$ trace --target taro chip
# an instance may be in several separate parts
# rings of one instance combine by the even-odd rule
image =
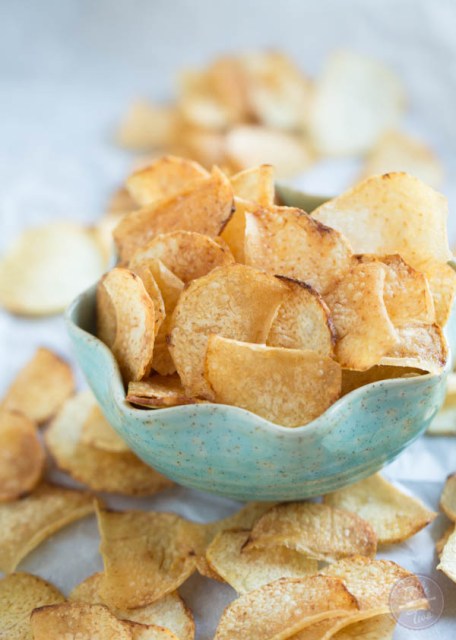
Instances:
[[[327,617],[331,617],[356,611],[358,607],[355,599],[338,579],[320,576],[314,576],[303,578],[282,578],[241,596],[228,605],[221,617],[213,640],[266,640],[288,638],[314,623]]]
[[[273,205],[275,192],[274,183],[274,166],[264,164],[257,167],[247,169],[236,174],[230,178],[233,188],[235,196],[242,199],[254,202],[261,206],[266,206]]]
[[[38,348],[31,360],[26,364],[13,381],[0,405],[1,409],[23,413],[31,420],[40,424],[49,420],[60,408],[63,403],[74,391],[75,381],[69,364],[53,352],[45,348]]]
[[[64,602],[65,598],[53,585],[37,576],[25,573],[13,573],[0,580],[0,638],[11,640],[28,640],[31,636],[30,615],[35,608]]]
[[[176,406],[201,402],[197,399],[186,396],[180,380],[177,374],[164,376],[156,375],[139,382],[130,382],[128,386],[127,401],[133,404],[147,407],[160,408]]]
[[[442,571],[454,582],[456,582],[456,528],[454,528],[445,543],[440,558],[440,563],[436,568]]]
[[[117,134],[117,138],[120,145],[128,148],[142,150],[165,146],[173,142],[178,128],[178,119],[176,110],[172,107],[165,105],[157,105],[144,100],[136,100],[130,107],[121,125]]]
[[[35,487],[42,476],[45,460],[44,451],[39,440],[36,425],[24,415],[7,411],[0,411],[0,502],[5,502],[13,500],[27,493]]]
[[[143,208],[124,217],[114,231],[114,237],[121,260],[126,261],[130,260],[135,251],[147,244],[156,235],[181,230],[192,231],[215,237],[219,235],[232,215],[233,203],[233,195],[232,188],[228,180],[221,171],[214,167],[211,176],[202,180],[182,193]]]
[[[456,473],[448,476],[446,480],[440,501],[440,506],[442,510],[451,521],[456,522]]]
[[[172,486],[172,482],[144,463],[131,450],[107,450],[83,442],[84,426],[96,406],[96,402],[91,392],[82,392],[67,402],[65,406],[46,431],[45,441],[49,451],[59,468],[68,473],[76,480],[96,491],[140,496],[151,495]]]
[[[227,243],[237,263],[245,263],[245,213],[249,211],[252,212],[256,210],[258,205],[256,203],[237,197],[234,200],[235,211],[221,234],[221,238]]]
[[[94,405],[88,414],[81,428],[81,444],[92,446],[103,451],[118,452],[124,452],[129,451],[127,444],[117,433],[106,419],[98,405]]]
[[[130,609],[146,606],[173,592],[196,570],[196,554],[201,542],[200,526],[185,520],[176,514],[134,511],[124,512],[110,512],[99,508],[98,519],[101,541],[100,551],[103,557],[104,572],[99,591],[102,600],[109,605],[121,609]]]
[[[93,496],[86,492],[67,489],[48,484],[41,484],[32,494],[17,501],[0,505],[0,571],[7,573],[13,572],[21,560],[25,557],[43,541],[57,531],[71,523],[90,514],[94,511]]]
[[[166,316],[165,306],[162,294],[151,269],[147,263],[143,264],[139,263],[137,266],[131,267],[131,271],[140,277],[146,291],[153,303],[154,309],[154,326],[155,336],[157,335]]]
[[[147,376],[151,369],[155,334],[155,316],[154,305],[145,288],[141,278],[131,271],[123,268],[114,268],[103,277],[98,286],[97,301],[97,313],[98,333],[101,339],[112,339],[113,309],[115,314],[115,323],[116,329],[113,342],[107,343],[115,357],[123,376],[127,380],[139,380]],[[105,302],[107,297],[111,304]]]
[[[421,370],[409,367],[404,367],[380,365],[376,365],[364,371],[357,371],[346,369],[342,369],[342,396],[362,386],[376,382],[390,379],[415,377],[424,374]]]
[[[313,287],[319,293],[323,294],[345,275],[351,266],[352,254],[350,247],[344,237],[337,231],[321,224],[301,210],[287,207],[271,207],[246,213],[245,250],[246,263],[269,272],[305,282]]]
[[[320,636],[324,640],[332,639],[337,640],[392,640],[396,624],[396,620],[392,616],[388,607],[382,607],[356,613],[350,615],[335,622],[335,623],[325,636]],[[299,635],[292,640],[301,640]]]
[[[194,232],[186,231],[174,231],[174,232],[157,235],[154,239],[135,253],[129,265],[140,264],[152,260],[159,260],[176,276],[185,283],[205,275],[216,267],[228,265],[234,263],[234,259],[229,248],[224,242],[216,241],[211,237]]]
[[[321,355],[314,351],[283,348],[247,343],[211,335],[208,344],[205,368],[205,376],[214,394],[215,402],[237,406],[259,415],[268,420],[287,427],[297,427],[308,423],[320,415],[340,396],[341,386],[341,368],[332,358]]]
[[[377,546],[377,538],[371,525],[356,514],[327,505],[307,502],[296,502],[277,505],[264,514],[253,526],[246,549],[261,549],[282,546],[295,550],[313,559],[330,562],[356,554],[374,558]]]
[[[195,162],[188,159],[168,155],[160,158],[150,165],[135,172],[127,179],[126,184],[129,194],[141,207],[153,204],[161,200],[173,197],[193,186],[203,179],[209,177],[208,172]]]
[[[352,512],[357,514],[370,524],[376,532],[378,544],[389,544],[400,543],[412,536],[435,519],[436,514],[425,507],[420,501],[407,495],[386,480],[378,473],[365,479],[329,494],[324,497],[325,504]]]
[[[172,318],[169,345],[171,354],[185,390],[189,396],[200,396],[210,400],[214,394],[204,376],[205,359],[208,340],[211,333],[217,333],[229,338],[257,343],[265,343],[276,309],[287,293],[287,287],[274,277],[247,266],[237,264],[230,266],[217,268],[207,275],[192,282],[181,295]]]
[[[390,349],[380,360],[380,364],[392,366],[407,367],[411,367],[419,369],[423,371],[434,373],[440,373],[446,364],[448,356],[448,349],[445,337],[441,329],[438,325],[412,325],[397,328],[397,335],[400,342]]]
[[[456,292],[456,273],[450,265],[436,260],[427,260],[420,264],[420,269],[426,277],[433,297],[437,324],[443,327],[447,324],[452,310]]]

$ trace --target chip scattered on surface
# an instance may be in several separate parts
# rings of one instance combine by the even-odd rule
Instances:
[[[80,434],[80,440],[81,444],[94,447],[103,451],[116,452],[125,452],[129,451],[129,447],[113,428],[104,416],[99,406],[95,404],[88,413],[86,418],[82,426]]]
[[[178,375],[172,375],[164,376],[156,375],[139,382],[129,382],[126,400],[133,404],[147,407],[160,408],[202,402],[197,399],[188,397],[185,393]]]
[[[440,501],[440,506],[443,511],[447,516],[450,519],[454,522],[456,522],[456,474],[451,474],[446,480]]]
[[[440,562],[437,568],[442,571],[454,582],[456,582],[456,528],[454,528],[445,543],[440,556]]]
[[[435,545],[435,549],[437,554],[440,559],[444,548],[453,532],[456,530],[455,524],[452,522],[444,531],[440,538],[436,541]]]

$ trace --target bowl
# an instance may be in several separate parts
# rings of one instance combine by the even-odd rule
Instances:
[[[341,398],[315,420],[305,426],[292,429],[280,426],[241,408],[210,403],[153,410],[137,409],[125,401],[125,390],[117,364],[109,348],[95,336],[95,286],[73,301],[66,313],[67,327],[79,364],[107,419],[135,453],[145,462],[182,485],[242,501],[291,500],[302,499],[324,494],[371,475],[393,460],[425,431],[444,401],[446,376],[451,368],[450,362],[441,374],[427,374],[417,377],[391,379],[372,383],[357,389]],[[450,321],[447,337],[451,345],[456,344],[456,325]]]

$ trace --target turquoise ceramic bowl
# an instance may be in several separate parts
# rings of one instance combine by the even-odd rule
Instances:
[[[242,501],[253,500],[292,500],[321,495],[368,476],[393,460],[425,430],[441,406],[445,393],[445,381],[450,365],[442,374],[381,381],[364,386],[341,398],[316,420],[305,426],[293,429],[279,426],[243,409],[210,403],[155,410],[137,409],[125,401],[125,391],[117,364],[110,350],[94,336],[95,318],[95,287],[77,297],[66,313],[67,327],[80,365],[105,415],[115,429],[141,459],[180,484]],[[449,342],[455,344],[456,328]]]

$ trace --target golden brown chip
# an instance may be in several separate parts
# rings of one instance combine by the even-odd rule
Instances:
[[[127,401],[133,404],[148,407],[159,408],[176,406],[186,404],[192,404],[200,401],[197,399],[186,396],[180,380],[177,375],[170,375],[166,376],[156,375],[139,382],[130,382],[128,386]]]
[[[338,360],[344,369],[365,370],[379,363],[382,357],[387,355],[399,341],[397,333],[389,317],[384,299],[385,268],[381,263],[360,264],[351,269],[343,279],[326,295],[325,300],[329,307],[337,335],[337,341],[335,351]],[[404,360],[401,366],[409,366]]]
[[[402,542],[412,536],[433,521],[437,514],[427,509],[420,501],[407,495],[386,480],[378,473],[354,484],[324,496],[325,504],[344,509],[357,514],[370,524],[376,532],[378,544],[390,544]]]
[[[440,559],[442,554],[442,553],[451,535],[456,531],[455,524],[452,522],[444,531],[440,538],[436,541],[435,545],[435,549],[437,554]]]
[[[183,231],[174,231],[174,232],[157,235],[154,239],[135,253],[130,263],[131,268],[136,268],[131,265],[140,264],[152,260],[159,260],[176,276],[185,283],[205,275],[216,267],[228,265],[234,263],[234,259],[228,247],[225,243],[216,242],[213,238],[195,232]]]
[[[216,335],[210,335],[208,343],[205,367],[205,376],[214,394],[215,401],[224,404],[234,405],[249,410],[272,422],[288,427],[297,427],[308,423],[320,415],[340,396],[341,386],[341,368],[332,358],[319,354],[314,351],[272,347],[227,339]]]
[[[108,451],[82,443],[82,434],[83,426],[96,404],[95,398],[87,391],[80,393],[68,402],[46,431],[45,438],[46,444],[58,467],[89,487],[94,490],[129,495],[152,495],[159,491],[172,486],[172,482],[144,463],[130,451]]]
[[[36,424],[23,415],[6,411],[0,411],[0,502],[13,500],[28,492],[34,488],[40,480],[44,467],[45,457],[44,452],[38,437]]]
[[[435,260],[428,260],[420,263],[419,268],[427,278],[431,292],[433,297],[436,317],[436,323],[442,327],[446,326],[452,310],[456,292],[456,272],[446,263]]]
[[[454,528],[445,543],[440,558],[440,562],[437,568],[442,571],[454,582],[456,582],[456,528]]]
[[[101,598],[110,606],[126,609],[144,607],[175,591],[196,569],[196,554],[201,542],[201,531],[199,526],[171,513],[142,512],[138,511],[114,512],[98,509],[98,520],[101,539],[100,549],[104,564],[104,572],[99,591]]]
[[[339,619],[325,635],[321,636],[321,640],[328,640],[331,638],[335,640],[392,640],[397,621],[391,615],[388,607],[382,607],[351,614],[344,618]],[[292,640],[301,640],[299,635]]]
[[[440,501],[440,506],[442,510],[447,516],[450,519],[454,522],[456,522],[456,473],[448,476],[446,480]]]
[[[245,237],[245,213],[248,211],[252,212],[256,210],[258,206],[256,203],[248,201],[235,196],[234,201],[235,210],[233,214],[222,233],[221,238],[227,243],[237,263],[245,263],[245,253],[244,249]]]
[[[120,144],[125,147],[135,149],[149,149],[169,144],[173,142],[178,129],[178,119],[176,111],[173,107],[162,105],[156,105],[144,100],[136,100],[130,107],[117,133],[117,139]]]
[[[321,576],[313,576],[305,578],[283,578],[263,586],[236,599],[223,612],[217,628],[214,640],[266,640],[289,637],[320,619],[342,613],[354,611],[358,608],[355,599],[346,589],[340,580]]]
[[[380,360],[380,364],[385,365],[403,367],[411,367],[433,373],[440,373],[447,363],[448,353],[448,348],[445,337],[441,329],[438,325],[412,325],[397,328],[397,335],[399,339],[399,343],[390,349]]]
[[[30,615],[35,608],[64,602],[65,598],[54,586],[39,577],[25,573],[14,573],[0,580],[0,638],[7,640],[32,640],[32,634],[30,619]]]
[[[111,340],[113,335],[112,327],[114,323],[112,315],[113,309],[115,314],[115,336],[113,342],[107,342],[117,361],[122,374],[126,380],[139,380],[147,376],[151,370],[155,335],[155,315],[154,304],[148,294],[140,277],[128,269],[120,268],[114,268],[103,277],[98,286],[97,303],[97,312],[98,334],[102,340]],[[111,304],[106,304],[106,297],[110,300]]]
[[[53,352],[45,348],[39,348],[31,359],[18,374],[11,384],[0,406],[3,409],[22,413],[30,419],[40,424],[47,421],[57,412],[64,402],[74,391],[75,381],[69,364]]]
[[[228,180],[221,171],[214,167],[211,176],[175,196],[131,213],[124,217],[114,231],[114,236],[121,259],[127,261],[131,258],[136,250],[146,245],[155,235],[180,230],[193,231],[213,237],[219,236],[231,216],[233,207],[233,195],[231,186]]]
[[[190,396],[200,396],[211,400],[213,394],[204,376],[205,357],[208,339],[211,333],[217,333],[225,337],[257,343],[265,343],[276,309],[288,291],[286,286],[275,278],[250,267],[237,264],[230,266],[217,268],[207,275],[192,282],[182,294],[174,312],[171,324],[169,345],[171,354],[186,392]]]
[[[216,59],[207,69],[206,80],[210,91],[220,104],[222,104],[230,115],[230,121],[241,121],[247,117],[247,112],[248,106],[246,102],[245,87],[245,83],[243,75],[243,70],[239,60],[231,56],[224,56]]]
[[[271,327],[266,343],[270,346],[309,350],[328,356],[332,355],[335,339],[335,332],[327,305],[316,291],[304,283],[280,276],[281,280],[286,283],[290,290],[289,294],[279,307]]]
[[[189,125],[216,131],[222,131],[231,125],[233,115],[228,107],[218,97],[212,90],[209,74],[203,71],[191,70],[185,70],[180,73],[179,84],[180,91],[179,102],[179,109],[183,119]]]
[[[274,195],[275,191],[274,184],[274,166],[263,164],[260,166],[244,170],[236,174],[230,178],[233,188],[235,196],[242,199],[254,202],[261,206],[268,206],[274,204]]]
[[[21,560],[43,541],[55,532],[74,521],[84,517],[94,511],[93,498],[90,493],[67,489],[48,484],[42,484],[31,494],[17,501],[0,505],[0,571],[7,573],[13,572]]]
[[[360,387],[374,382],[396,378],[402,378],[415,377],[419,375],[423,375],[423,371],[409,367],[388,366],[382,365],[377,365],[364,371],[357,371],[346,369],[342,369],[342,396]]]
[[[360,183],[350,190],[320,206],[312,215],[315,219],[340,231],[348,240],[354,252],[360,254],[365,253],[381,255],[398,254],[413,267],[419,270],[422,262],[431,259],[444,262],[452,257],[448,245],[446,226],[447,214],[447,203],[444,197],[417,179],[404,173],[389,173],[382,176],[374,176]]]
[[[257,549],[268,548],[279,545],[298,551],[310,558],[331,562],[349,556],[357,554],[369,557],[375,557],[377,542],[375,533],[370,524],[355,514],[344,510],[331,507],[327,505],[307,502],[296,502],[277,505],[264,514],[253,527],[246,549]]]
[[[118,452],[124,452],[129,451],[129,447],[125,442],[117,433],[106,419],[98,405],[94,404],[82,425],[80,439],[81,444],[92,446],[103,451]]]
[[[154,328],[155,336],[157,335],[166,316],[165,305],[160,289],[154,277],[153,272],[148,263],[140,263],[135,266],[131,266],[131,271],[140,277],[146,291],[153,303],[154,309]]]
[[[221,132],[188,125],[181,129],[179,136],[181,144],[185,146],[179,152],[202,164],[205,168],[209,169],[215,165],[223,167],[224,172],[226,172],[226,162],[225,135]]]
[[[253,213],[246,212],[245,251],[246,263],[264,270],[305,282],[322,294],[327,291],[350,269],[352,257],[351,249],[345,239],[340,233],[321,224],[301,210],[287,207],[273,207],[258,210]]]

